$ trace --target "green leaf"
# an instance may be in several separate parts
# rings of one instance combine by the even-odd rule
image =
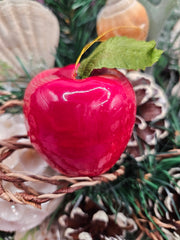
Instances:
[[[116,36],[107,40],[103,42],[93,51],[91,55],[82,61],[78,70],[78,75],[83,78],[89,77],[93,69],[99,69],[103,67],[110,68],[120,68],[137,70],[140,69],[144,70],[147,67],[151,66],[158,61],[163,51],[155,49],[156,43],[155,41],[145,42],[147,41],[140,41],[133,39],[125,37],[120,37]]]

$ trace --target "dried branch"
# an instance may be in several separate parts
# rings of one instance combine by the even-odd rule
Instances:
[[[87,186],[93,186],[102,182],[113,181],[124,174],[125,170],[122,165],[118,170],[113,173],[103,174],[97,177],[69,177],[61,175],[58,176],[48,177],[32,175],[27,175],[20,173],[15,173],[5,165],[2,163],[0,163],[0,180],[1,184],[0,191],[0,197],[9,201],[24,204],[30,204],[36,207],[40,208],[42,203],[46,202],[52,199],[58,198],[68,193],[71,193],[77,190]],[[23,184],[27,182],[39,182],[52,184],[61,187],[52,193],[44,194],[37,192],[31,188],[29,188]],[[13,183],[17,188],[17,183],[19,188],[24,192],[17,192],[13,194],[6,189],[3,185],[3,181],[7,181]]]
[[[1,106],[0,107],[0,114],[3,114],[7,108],[18,106],[19,106],[23,107],[23,103],[24,104],[22,100],[10,100],[8,101]]]
[[[156,155],[156,159],[159,160],[166,159],[164,158],[169,158],[173,157],[180,156],[180,149],[173,149],[168,152],[166,153],[161,153]]]
[[[20,141],[20,140],[24,139],[22,140],[28,139],[27,135],[21,135],[19,136],[14,136],[7,139],[1,140],[0,141],[0,162],[1,162],[9,156],[15,151],[19,149],[28,148],[32,148],[32,146],[30,142],[28,143]]]
[[[14,172],[4,164],[1,162],[4,160],[14,152],[19,149],[28,148],[33,148],[30,142],[27,143],[28,136],[24,135],[22,136],[14,136],[8,139],[0,140],[0,197],[7,200],[23,204],[30,204],[36,207],[40,208],[42,203],[46,202],[52,199],[58,198],[68,193],[71,193],[80,189],[84,187],[93,186],[100,183],[105,182],[113,181],[124,174],[125,170],[123,166],[119,166],[121,167],[113,173],[109,173],[103,174],[99,176],[93,177],[69,177],[61,175],[50,177],[39,176],[33,175],[27,175],[20,173]],[[58,190],[57,190],[52,193],[43,194],[29,187],[24,183],[28,182],[41,182],[50,184],[58,186]],[[159,160],[173,156],[177,156],[180,155],[180,149],[174,149],[165,154],[159,154],[157,158]],[[14,185],[16,189],[20,189],[24,192],[17,192],[14,194],[8,191],[3,185],[3,181],[10,182]],[[26,142],[21,141],[25,140]]]

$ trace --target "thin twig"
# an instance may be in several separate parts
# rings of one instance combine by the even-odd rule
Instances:
[[[81,188],[89,186],[93,186],[102,182],[114,181],[119,177],[123,175],[125,171],[124,167],[122,166],[117,170],[113,173],[102,174],[101,176],[95,177],[69,177],[61,175],[49,177],[39,176],[30,174],[28,175],[21,173],[14,172],[4,164],[1,162],[9,156],[15,151],[19,149],[28,148],[32,148],[32,145],[29,143],[23,143],[18,140],[25,139],[29,137],[22,135],[24,136],[14,136],[8,139],[0,140],[0,179],[1,183],[0,192],[0,196],[8,201],[12,201],[17,203],[26,204],[30,204],[39,208],[41,207],[41,204],[55,198],[58,198],[65,195],[65,194],[74,192]],[[52,193],[43,194],[23,184],[27,182],[35,182],[46,183],[58,186],[58,190],[57,190]],[[3,185],[1,181],[10,182],[18,189],[24,190],[21,193],[17,192],[13,194],[7,189]]]
[[[161,160],[165,158],[169,158],[173,157],[180,156],[180,149],[173,149],[168,152],[166,153],[161,153],[156,155],[156,159],[159,160]]]
[[[14,100],[10,100],[5,103],[1,106],[0,107],[0,114],[3,114],[7,108],[18,106],[24,107],[23,106],[24,102],[21,100],[16,100],[18,99]]]
[[[8,138],[9,139],[0,140],[0,162],[1,162],[13,153],[14,151],[25,148],[32,148],[32,146],[30,142],[29,143],[20,141],[20,140],[27,139],[28,139],[28,136],[26,135],[19,135]]]

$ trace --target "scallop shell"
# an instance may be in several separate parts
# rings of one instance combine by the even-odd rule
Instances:
[[[3,65],[10,67],[11,76],[24,76],[25,72],[21,64],[22,63],[25,68],[29,73],[30,75],[34,75],[42,69],[47,68],[51,68],[54,64],[56,49],[58,45],[59,39],[59,24],[57,19],[53,13],[49,9],[45,7],[41,4],[37,2],[29,0],[4,0],[0,2],[0,75],[0,79],[3,79],[2,66]]]
[[[106,33],[104,37],[102,39],[104,40],[114,36],[125,36],[137,39],[138,40],[145,40],[147,37],[149,29],[149,19],[146,10],[142,4],[135,0],[107,0],[106,4],[100,11],[97,17],[97,22],[96,24],[98,37],[99,36],[105,33]]]

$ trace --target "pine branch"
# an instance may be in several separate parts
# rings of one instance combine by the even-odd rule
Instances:
[[[79,0],[75,1],[71,0],[45,0],[45,4],[55,13],[59,21],[61,33],[60,34],[60,42],[57,50],[56,63],[57,65],[62,66],[70,64],[75,62],[81,51],[83,47],[89,42],[96,37],[96,20],[97,14],[102,6],[105,4],[105,0],[98,0],[100,1],[94,0]]]

